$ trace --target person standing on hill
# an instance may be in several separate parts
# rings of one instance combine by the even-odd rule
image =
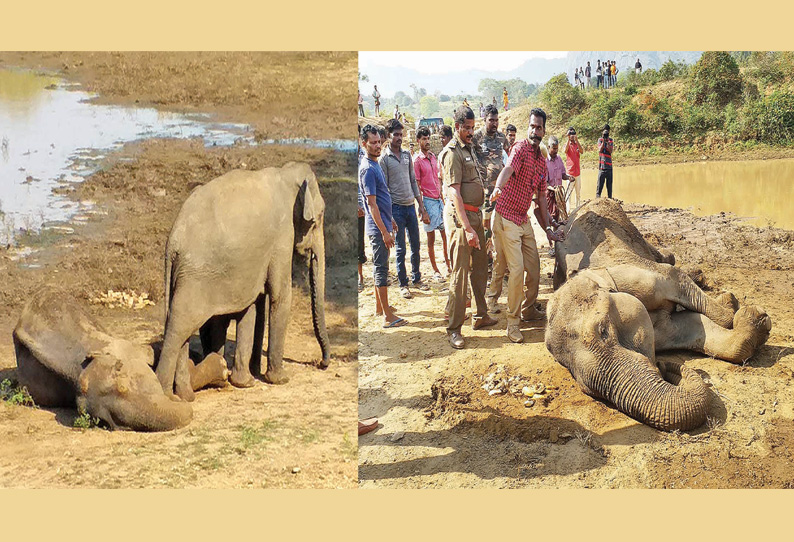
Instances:
[[[591,68],[589,60],[585,68],[585,79],[587,89],[591,88]]]
[[[581,145],[579,144],[575,129],[573,127],[569,127],[566,141],[563,147],[563,152],[566,156],[566,171],[569,176],[573,177],[573,182],[576,198],[576,202],[575,206],[578,207],[581,203],[580,199],[581,179],[580,159],[583,151]]]
[[[428,257],[438,282],[442,282],[444,278],[438,269],[435,258],[435,231],[439,230],[442,241],[445,262],[447,267],[447,274],[451,273],[451,266],[447,251],[447,241],[444,228],[443,217],[443,208],[444,204],[438,174],[438,164],[436,156],[430,150],[430,129],[426,126],[422,126],[417,129],[416,135],[420,150],[413,156],[415,176],[423,198],[424,207],[430,219],[429,223],[423,225],[427,236],[427,247]]]
[[[600,60],[601,59],[597,60],[596,75],[596,88],[602,88],[603,82],[603,72]]]
[[[402,150],[403,132],[403,125],[395,119],[390,119],[385,126],[390,138],[389,144],[379,159],[379,163],[383,171],[392,201],[392,216],[397,226],[396,237],[396,260],[398,275],[402,297],[409,299],[413,297],[409,287],[405,258],[407,250],[405,236],[407,230],[411,253],[411,279],[414,286],[423,291],[429,290],[428,286],[421,281],[420,262],[420,247],[419,230],[414,200],[418,205],[421,219],[426,225],[430,220],[426,213],[420,192],[416,181],[412,158],[409,152]]]
[[[374,108],[374,114],[375,116],[379,116],[380,112],[380,99],[381,95],[379,91],[378,90],[377,85],[374,85],[374,90],[372,95],[375,101]]]
[[[363,107],[364,101],[363,97],[360,91],[358,93],[358,106],[359,116],[364,116],[364,111]]]
[[[578,68],[579,67],[575,68],[574,78],[575,86],[578,87],[579,85],[580,77]]]
[[[477,160],[472,142],[475,123],[475,114],[469,107],[460,107],[455,112],[455,135],[442,152],[442,166],[445,189],[452,204],[445,207],[445,222],[454,225],[454,231],[450,230],[449,252],[453,270],[451,275],[448,305],[449,319],[447,330],[450,345],[456,349],[464,348],[465,342],[461,330],[465,317],[469,276],[476,309],[471,327],[476,330],[498,323],[488,315],[485,297],[487,282],[487,257],[485,251],[485,241],[480,208],[484,201],[484,187],[477,165]]]
[[[398,104],[395,104],[393,118],[399,121],[400,119],[400,113]]]
[[[637,58],[637,60],[635,64],[635,72],[637,75],[641,75],[642,71],[642,65],[639,58]]]
[[[606,184],[608,197],[612,198],[613,171],[612,158],[613,147],[614,145],[613,140],[609,137],[610,133],[610,127],[608,123],[603,128],[602,136],[598,141],[599,163],[599,172],[596,197],[601,197],[601,193],[605,183]]]
[[[508,92],[506,88],[507,87],[503,87],[503,101],[504,111],[508,111],[509,109],[509,105]]]

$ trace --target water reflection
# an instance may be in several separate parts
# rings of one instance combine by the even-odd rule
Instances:
[[[690,208],[693,213],[700,216],[714,214],[724,211],[748,218],[748,222],[760,226],[766,226],[771,222],[777,227],[794,230],[794,218],[791,199],[794,194],[794,159],[723,162],[700,162],[694,163],[616,167],[614,173],[613,196],[624,201],[667,207]],[[595,195],[597,180],[597,170],[583,170],[582,198],[589,198]]]
[[[130,141],[156,137],[177,138],[202,138],[206,145],[229,145],[238,141],[253,142],[253,131],[248,125],[212,122],[207,115],[187,115],[161,112],[151,108],[117,107],[90,103],[91,94],[67,89],[58,79],[24,71],[0,70],[0,207],[1,211],[0,242],[6,243],[21,230],[37,229],[48,222],[64,220],[78,212],[85,211],[80,205],[52,192],[59,184],[82,181],[85,176],[93,172],[104,155]]]

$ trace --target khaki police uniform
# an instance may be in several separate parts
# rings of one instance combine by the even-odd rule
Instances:
[[[480,249],[469,246],[464,228],[458,219],[453,203],[445,206],[445,225],[455,226],[449,229],[449,254],[453,269],[450,278],[448,310],[449,314],[448,333],[460,332],[465,316],[469,274],[471,278],[471,286],[476,308],[473,322],[487,315],[485,295],[487,284],[487,255],[485,251],[485,239],[480,209],[484,202],[485,195],[483,182],[478,171],[478,163],[472,146],[463,144],[456,132],[453,138],[441,153],[444,187],[451,203],[452,190],[450,186],[457,184],[465,205],[470,207],[464,211],[471,226],[479,237]]]

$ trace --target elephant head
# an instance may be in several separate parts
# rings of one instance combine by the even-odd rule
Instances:
[[[608,286],[596,273],[586,270],[570,278],[551,298],[547,307],[548,323],[545,340],[548,349],[559,363],[567,368],[585,393],[613,404],[621,411],[644,423],[663,430],[689,430],[702,425],[706,418],[709,394],[704,382],[695,371],[674,363],[656,363],[653,341],[654,333],[650,316],[641,303],[629,294],[609,291]]]
[[[79,394],[76,401],[78,409],[104,421],[113,429],[120,427],[127,428],[137,431],[166,431],[183,427],[192,420],[192,408],[189,403],[171,400],[163,392],[157,377],[148,365],[121,359],[105,350],[89,355],[80,374],[78,384]]]
[[[330,362],[329,341],[325,321],[325,255],[324,226],[325,204],[319,189],[319,184],[310,167],[303,163],[286,165],[284,169],[294,169],[296,177],[300,185],[293,212],[293,220],[295,231],[295,250],[308,259],[310,270],[310,278],[312,317],[314,332],[322,352],[321,368],[327,368]]]

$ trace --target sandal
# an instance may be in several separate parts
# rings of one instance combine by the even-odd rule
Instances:
[[[407,299],[411,299],[413,296],[409,288],[407,286],[405,287],[401,287],[400,291],[403,298]]]
[[[378,427],[379,423],[377,418],[373,417],[368,419],[358,421],[358,435],[360,436],[370,432],[374,430]]]
[[[408,323],[405,319],[398,317],[397,319],[391,322],[385,323],[383,326],[384,329],[391,328],[400,327],[405,325]]]

